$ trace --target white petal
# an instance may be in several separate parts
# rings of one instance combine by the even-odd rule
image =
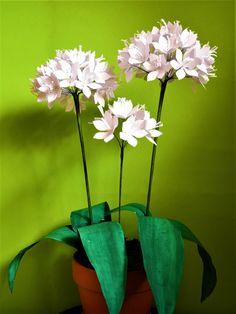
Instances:
[[[91,92],[89,88],[86,86],[84,86],[82,92],[83,90],[83,94],[88,98],[91,96]]]
[[[141,61],[133,58],[129,58],[128,62],[133,65],[134,64],[135,65],[136,64],[140,64],[141,62]]]
[[[157,77],[157,71],[152,71],[154,72],[150,72],[147,76],[147,81],[151,81],[156,79]]]
[[[103,107],[105,106],[100,105],[98,106],[97,107],[102,115],[103,117],[104,115],[104,111]]]
[[[100,84],[94,83],[89,83],[88,86],[93,89],[98,89],[102,87]]]
[[[197,77],[198,76],[198,72],[195,70],[190,70],[185,68],[185,71],[187,75]]]
[[[180,64],[175,60],[171,60],[170,63],[172,67],[176,70],[180,68]]]
[[[109,134],[108,132],[109,135],[104,139],[104,143],[105,141],[106,143],[112,140],[114,137],[113,133]]]
[[[158,137],[162,135],[162,132],[161,132],[157,130],[150,130],[149,132],[152,137]]]
[[[67,76],[69,75],[66,75],[63,71],[59,70],[53,72],[54,74],[57,78],[57,79],[62,80],[70,77]]]
[[[156,120],[153,118],[149,118],[151,119],[148,119],[144,122],[146,122],[145,129],[148,130],[154,129],[156,126]]]
[[[75,85],[78,89],[82,90],[83,88],[83,83],[77,80],[75,83]]]
[[[186,75],[185,71],[181,68],[182,69],[179,69],[176,73],[176,75],[179,80],[183,79]]]
[[[57,94],[55,93],[51,93],[53,94],[49,94],[48,93],[47,98],[48,103],[50,103],[54,101],[57,97]]]
[[[73,86],[73,83],[70,84],[68,80],[64,80],[60,81],[59,85],[60,83],[60,87],[64,87],[65,88],[71,86]]]
[[[96,120],[95,120],[92,122],[95,128],[100,131],[106,131],[107,129],[107,127],[105,123],[100,119]]]
[[[136,138],[132,136],[129,136],[127,140],[130,145],[134,147],[136,147],[138,142]]]
[[[147,136],[146,137],[149,141],[155,145],[156,145],[156,142],[151,138],[153,137]]]
[[[146,136],[148,132],[145,130],[139,129],[141,130],[137,130],[131,133],[136,137],[139,138],[145,137]]]
[[[93,138],[96,139],[105,139],[107,136],[108,132],[99,132],[95,134]]]
[[[124,132],[121,132],[119,133],[120,139],[127,141],[128,135],[128,134]]]
[[[183,57],[183,55],[180,49],[177,49],[176,52],[176,60],[180,63],[182,63]]]

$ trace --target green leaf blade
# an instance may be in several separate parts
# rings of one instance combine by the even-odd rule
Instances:
[[[66,244],[75,248],[77,248],[78,235],[74,232],[70,226],[65,226],[54,230],[40,240],[28,246],[20,251],[14,258],[11,262],[8,267],[8,283],[10,291],[13,292],[14,283],[17,272],[22,259],[25,253],[32,248],[41,241],[47,239],[51,239],[56,241],[63,242]]]
[[[71,219],[71,224],[73,228],[76,233],[78,228],[83,227],[89,225],[90,221],[89,220],[89,212],[88,208],[83,208],[85,209],[76,210],[71,212],[70,221]],[[98,223],[104,221],[110,221],[111,219],[109,206],[107,202],[103,202],[92,206],[93,218],[93,223]]]
[[[124,300],[126,283],[127,264],[127,260],[125,248],[124,234],[120,224],[113,222],[105,222],[101,224],[92,225],[78,229],[83,245],[89,259],[95,270],[100,283],[102,291],[108,307],[110,314],[119,314]]]
[[[169,218],[169,220],[175,228],[181,232],[183,238],[197,244],[198,252],[202,260],[203,266],[202,284],[201,301],[202,302],[212,293],[215,288],[217,281],[217,276],[216,269],[212,261],[211,257],[204,247],[198,239],[194,234],[187,226],[180,222],[175,220],[170,220]]]
[[[129,211],[135,213],[138,217],[142,217],[145,216],[146,211],[146,207],[144,205],[137,203],[127,203],[129,204],[122,205],[120,209],[122,211]],[[119,211],[119,207],[116,208],[111,210],[110,213],[114,213]]]
[[[172,314],[174,311],[178,292],[183,273],[184,255],[184,247],[182,238],[180,232],[175,229],[167,219],[162,219],[150,217],[139,218],[139,232],[142,251],[143,255],[144,265],[148,280],[152,290],[157,306],[159,314]]]

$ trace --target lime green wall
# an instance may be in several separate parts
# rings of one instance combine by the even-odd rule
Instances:
[[[233,73],[234,53],[233,49],[234,1],[190,1],[120,2],[19,1],[1,1],[1,178],[0,257],[0,314],[32,313],[36,314],[57,313],[78,303],[78,299],[75,286],[72,282],[70,269],[72,249],[49,241],[40,244],[25,256],[16,280],[13,297],[8,291],[6,277],[7,264],[17,251],[57,226],[68,223],[69,211],[86,206],[86,199],[74,113],[64,113],[59,105],[49,112],[46,103],[38,104],[35,97],[30,92],[30,78],[34,77],[37,67],[53,56],[56,49],[79,47],[81,43],[86,50],[96,50],[98,55],[103,54],[111,64],[116,64],[117,50],[123,47],[121,40],[131,37],[136,31],[147,30],[162,18],[166,20],[178,20],[198,33],[201,42],[218,46],[217,78],[211,80],[206,89],[199,86],[193,92],[191,82],[187,80],[170,84],[167,89],[162,119],[164,135],[160,138],[151,206],[154,213],[183,221],[196,233],[211,253],[218,271],[218,285],[214,294],[203,305],[199,303],[200,291],[201,263],[193,246],[187,243],[186,248],[185,274],[178,301],[176,313],[232,313],[235,308],[235,277],[235,251],[233,209],[233,90]],[[106,200],[113,206],[117,206],[118,162],[118,149],[115,142],[107,144],[92,139],[94,127],[86,123],[99,113],[94,105],[89,105],[83,117],[93,204]],[[123,202],[145,202],[151,146],[149,142],[141,141],[136,149],[129,147],[126,153]],[[149,83],[136,79],[128,84],[123,80],[115,95],[130,98],[135,102],[145,103],[154,114],[160,87],[154,82]],[[130,235],[135,231],[135,220],[132,215],[122,214],[123,222]],[[120,75],[117,65],[114,70]]]

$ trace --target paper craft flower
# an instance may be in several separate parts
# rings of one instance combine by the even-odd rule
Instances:
[[[123,72],[126,76],[127,81],[131,80],[134,75],[145,77],[149,81],[157,79],[162,81],[174,79],[182,79],[186,77],[190,77],[204,85],[209,81],[209,77],[215,77],[215,70],[214,65],[216,53],[216,47],[211,48],[207,43],[203,47],[197,39],[197,34],[186,28],[184,30],[178,21],[173,23],[170,22],[166,23],[163,19],[160,28],[154,27],[151,31],[147,32],[143,31],[128,41],[125,41],[125,48],[118,51],[118,63]]]
[[[108,142],[114,138],[114,134],[113,134],[118,125],[118,119],[115,115],[114,117],[110,111],[107,111],[104,113],[102,118],[95,118],[95,121],[94,119],[93,123],[96,129],[100,131],[101,132],[96,133],[94,136],[95,139],[102,139],[106,142]]]
[[[101,109],[102,118],[95,118],[93,124],[99,132],[94,135],[94,139],[102,139],[106,142],[108,142],[114,138],[114,133],[118,126],[121,121],[121,130],[116,138],[128,142],[131,146],[135,147],[138,143],[137,139],[145,137],[150,141],[155,144],[153,138],[158,137],[162,134],[158,129],[161,125],[160,121],[157,123],[155,119],[150,117],[150,113],[146,111],[144,105],[140,106],[140,105],[133,107],[132,101],[125,98],[118,98],[118,100],[113,102],[113,105],[109,105],[109,109],[104,113]]]
[[[95,52],[83,52],[80,46],[80,49],[67,50],[63,51],[57,50],[55,58],[48,61],[48,62],[37,69],[38,74],[36,78],[32,80],[33,86],[33,90],[38,96],[38,102],[47,101],[50,108],[52,107],[55,100],[63,100],[63,96],[71,95],[76,89],[83,94],[84,97],[94,100],[95,104],[98,104],[104,106],[105,102],[105,98],[109,98],[114,97],[114,91],[117,87],[115,76],[112,71],[107,62],[105,62],[103,57],[97,58],[95,56]],[[65,111],[71,111],[74,107],[70,102]]]

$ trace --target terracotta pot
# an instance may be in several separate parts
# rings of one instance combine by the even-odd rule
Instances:
[[[103,296],[99,282],[95,271],[80,264],[74,256],[72,263],[73,278],[79,290],[80,298],[83,308],[83,314],[109,314],[105,300]],[[126,294],[124,302],[122,307],[121,314],[150,314],[153,298],[152,293],[144,271],[132,271],[128,273],[127,277]]]

